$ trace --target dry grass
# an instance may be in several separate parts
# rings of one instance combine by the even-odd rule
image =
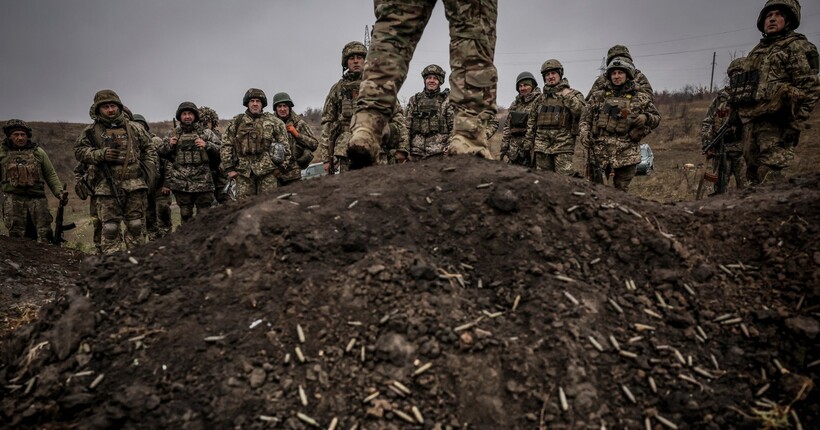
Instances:
[[[40,306],[33,303],[19,303],[10,306],[8,309],[7,314],[3,316],[0,322],[0,338],[12,332],[25,325],[27,325],[36,320],[39,316]]]

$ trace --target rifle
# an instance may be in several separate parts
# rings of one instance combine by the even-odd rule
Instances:
[[[123,217],[125,214],[125,205],[119,189],[116,185],[112,174],[108,162],[104,161],[99,165],[104,178],[111,189],[117,203],[121,210]],[[88,139],[93,144],[97,144],[90,130],[88,130],[86,134]],[[112,141],[112,149],[116,143]]]
[[[63,183],[63,188],[58,207],[55,225],[55,231],[52,240],[52,244],[59,246],[64,242],[63,233],[76,228],[76,223],[64,224],[64,211],[68,201],[68,194],[66,190],[67,185]]]
[[[717,156],[715,161],[715,165],[711,171],[706,167],[704,167],[704,172],[700,179],[696,193],[696,198],[701,199],[705,191],[704,182],[710,182],[715,184],[714,190],[713,194],[721,194],[726,192],[728,180],[726,169],[726,163],[725,138],[726,134],[732,131],[734,122],[733,118],[729,117],[718,130],[712,140],[703,146],[702,150],[702,154],[707,155],[713,153],[713,149],[717,148]]]

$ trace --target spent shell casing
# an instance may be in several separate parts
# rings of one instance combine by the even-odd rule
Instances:
[[[512,307],[512,311],[516,311],[517,308],[520,303],[521,297],[520,295],[517,295],[514,300],[513,306]]]
[[[630,390],[626,385],[621,385],[622,390],[626,396],[631,402],[631,403],[636,404],[637,402],[634,396]]]
[[[308,400],[305,392],[303,387],[300,384],[298,387],[298,393],[300,401],[303,407],[308,405]]]
[[[564,296],[568,299],[576,306],[577,306],[580,304],[578,300],[570,293],[566,291],[563,291]]]
[[[594,337],[590,336],[588,338],[591,344],[600,352],[604,352],[604,348],[602,346]]]
[[[411,392],[410,389],[400,382],[398,381],[393,381],[392,384],[398,389],[408,395],[412,393]]]
[[[651,389],[653,393],[657,394],[657,391],[658,392],[656,383],[653,377],[649,375],[648,380],[649,384]]]
[[[622,350],[618,351],[618,354],[624,357],[632,359],[635,359],[639,356],[635,353],[633,353],[625,350]]]
[[[300,412],[297,413],[297,418],[305,423],[315,427],[319,427],[319,425],[317,421],[311,417]]]
[[[611,344],[616,351],[620,351],[620,346],[616,339],[613,335],[609,335],[609,340]]]
[[[417,406],[412,406],[411,411],[416,420],[420,424],[424,424],[424,418],[419,409]]]
[[[432,362],[427,362],[429,363],[424,364],[414,371],[413,375],[416,376],[421,375],[432,367]]]
[[[297,335],[300,343],[304,344],[306,340],[304,332],[300,324],[297,324],[297,328],[296,326],[297,331]]]
[[[708,337],[703,329],[700,325],[697,325],[696,328],[697,331],[704,340],[708,340]]]
[[[677,425],[676,425],[669,420],[661,416],[656,414],[655,417],[656,420],[668,428],[675,430],[679,429],[678,428]]]
[[[299,346],[296,346],[295,348],[295,352],[298,360],[302,363],[303,363],[306,361],[305,357],[302,352]]]
[[[393,409],[392,412],[397,416],[406,422],[413,424],[417,423],[416,422],[413,417],[412,417],[408,414],[398,409]]]
[[[565,392],[564,392],[563,388],[559,386],[559,397],[561,409],[566,412],[569,408],[569,407]]]
[[[336,430],[336,428],[338,425],[339,419],[336,417],[334,417],[331,421],[329,425],[327,430]]]
[[[373,400],[379,396],[381,392],[377,391],[367,396],[363,399],[363,403],[367,403]]]
[[[611,298],[607,300],[613,308],[620,314],[623,314],[624,312],[620,305],[612,299]]]
[[[345,348],[345,352],[350,352],[355,345],[357,340],[356,338],[351,338]]]
[[[767,383],[765,385],[758,390],[755,394],[756,397],[760,397],[767,392],[770,387],[770,385],[771,384]]]

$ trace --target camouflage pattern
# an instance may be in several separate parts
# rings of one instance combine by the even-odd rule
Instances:
[[[730,98],[736,106],[744,124],[743,137],[744,156],[747,166],[747,178],[754,184],[761,183],[766,173],[771,172],[777,175],[791,164],[794,156],[794,147],[798,144],[800,134],[820,98],[820,57],[816,48],[804,35],[792,31],[795,23],[787,22],[786,29],[776,34],[764,35],[759,44],[750,51],[742,64],[742,70],[731,79],[729,88]],[[772,5],[795,7],[799,17],[799,5],[785,0],[767,2],[764,12]]]
[[[649,96],[651,100],[654,100],[654,91],[647,77],[639,70],[635,68],[634,84],[636,90]],[[589,102],[594,93],[602,90],[606,88],[609,82],[606,72],[598,76],[593,84],[593,85],[586,97],[586,101]]]
[[[496,36],[497,0],[478,0],[470,2],[443,0],[445,13],[449,22],[451,38],[450,49],[450,102],[454,110],[453,127],[450,149],[451,153],[477,153],[487,158],[493,158],[487,147],[486,125],[496,111],[495,100],[497,80],[497,70],[493,64]],[[376,0],[374,4],[376,20],[361,87],[361,94],[356,103],[357,112],[356,121],[366,127],[370,124],[379,125],[371,118],[380,117],[382,122],[392,115],[397,95],[407,76],[408,64],[436,3],[434,0]]]
[[[534,154],[536,168],[555,172],[566,175],[572,175],[572,157],[574,153],[578,124],[585,106],[583,94],[571,88],[566,78],[562,78],[560,82],[553,86],[544,85],[541,96],[532,104],[529,112],[525,138],[522,144],[524,150]]]
[[[636,167],[640,160],[640,140],[660,124],[660,114],[649,96],[637,88],[633,81],[628,81],[619,88],[610,83],[604,89],[594,93],[583,112],[579,126],[579,136],[583,146],[589,150],[592,164],[600,171],[609,172],[614,171],[616,187],[624,191],[628,190],[629,183],[634,175]],[[636,126],[635,122],[642,113],[646,118],[643,128]]]
[[[326,98],[321,119],[322,130],[319,142],[320,148],[319,153],[322,163],[330,163],[332,155],[338,159],[343,170],[348,166],[347,155],[348,144],[351,136],[350,130],[351,120],[355,110],[355,101],[358,96],[361,79],[361,73],[355,73],[347,71],[339,81],[332,86]],[[329,148],[333,146],[333,153],[329,154]]]
[[[198,108],[200,121],[205,128],[210,128],[213,132],[219,125],[219,118],[217,112],[213,109],[207,106],[203,106]]]
[[[274,164],[268,152],[272,143],[288,143],[288,134],[284,123],[272,113],[264,112],[255,115],[247,111],[234,117],[226,130],[220,152],[222,162],[221,167],[226,174],[237,172],[237,190],[239,198],[251,197],[278,187],[278,177],[290,169],[287,165],[280,167]],[[292,160],[289,145],[285,144],[285,160]]]
[[[192,127],[179,126],[163,139],[162,143],[157,150],[158,155],[169,160],[170,168],[168,177],[164,179],[166,184],[173,192],[200,193],[214,193],[214,183],[210,166],[210,158],[219,157],[221,142],[216,134],[198,123],[194,123]],[[203,139],[206,144],[205,148],[199,149],[194,142],[198,139]],[[173,137],[177,137],[179,142],[175,145],[171,145],[169,140]]]
[[[409,101],[405,112],[405,118],[408,130],[409,144],[408,151],[411,157],[416,159],[445,154],[448,148],[450,135],[453,129],[454,111],[449,101],[449,91],[438,89],[434,91],[425,90],[414,95]]]
[[[791,30],[795,30],[799,27],[801,19],[801,8],[797,0],[767,0],[757,19],[757,28],[762,32],[764,32],[764,20],[769,11],[775,9],[779,9],[786,15],[789,22],[789,27]]]
[[[221,168],[221,159],[215,163],[211,159],[211,172],[214,184],[214,194],[216,201],[220,204],[224,203],[228,200],[228,196],[221,192],[227,183],[227,178],[224,171]],[[213,109],[206,106],[199,107],[200,121],[204,127],[209,129],[216,135],[220,142],[222,142],[222,133],[219,129],[219,118],[217,112]]]
[[[101,178],[95,181],[93,190],[98,215],[102,223],[102,234],[101,247],[103,253],[110,254],[119,251],[123,242],[128,249],[145,242],[145,211],[147,192],[155,183],[157,168],[157,156],[149,135],[138,123],[130,121],[122,110],[115,118],[106,118],[98,114],[100,105],[110,102],[121,104],[115,92],[103,89],[96,94],[89,113],[94,123],[83,130],[74,146],[75,157],[81,163],[101,167],[106,164],[111,172],[114,186],[119,190],[122,206],[117,203],[114,192],[108,181]],[[104,157],[108,148],[118,149],[120,155],[116,161],[106,161]],[[124,224],[124,235],[120,230],[120,224]]]
[[[93,194],[94,182],[99,179],[95,174],[95,166],[90,166],[83,163],[77,163],[73,171],[75,186],[75,192],[81,200],[89,199],[89,214],[92,226],[93,234],[93,242],[96,254],[101,254],[101,240],[102,224],[97,213],[96,206],[96,199]]]
[[[733,175],[738,189],[745,189],[745,163],[742,156],[742,141],[741,137],[742,125],[739,125],[738,129],[729,131],[724,135],[723,142],[725,154],[725,165],[720,166],[721,160],[718,154],[710,154],[713,164],[713,170],[719,172],[718,179],[721,183],[716,186],[716,190],[727,190],[728,183]],[[729,92],[724,87],[711,103],[701,125],[701,142],[704,147],[714,140],[716,133],[733,114],[729,99]]]
[[[22,195],[8,194],[4,194],[2,203],[3,221],[9,232],[9,237],[24,238],[26,233],[26,226],[29,217],[35,226],[37,236],[36,240],[40,243],[47,243],[52,234],[51,225],[53,219],[48,207],[48,200],[44,197],[31,197]]]
[[[533,79],[533,89],[531,93],[523,96],[519,94],[510,106],[503,128],[500,153],[502,160],[505,156],[509,163],[523,165],[531,165],[530,154],[523,150],[525,147],[524,142],[527,132],[527,125],[529,116],[529,112],[534,104],[541,96],[541,91]]]
[[[286,128],[290,124],[297,130],[298,137],[288,132],[287,134],[289,147],[292,158],[288,163],[290,169],[281,176],[281,182],[286,183],[301,180],[301,170],[307,167],[313,159],[313,152],[319,147],[319,142],[314,135],[311,127],[303,117],[291,110],[290,114],[285,121]]]
[[[395,155],[398,150],[407,154],[409,150],[409,132],[407,126],[405,114],[403,108],[397,103],[393,115],[388,124],[384,129],[382,137],[379,164],[396,164],[397,162]]]

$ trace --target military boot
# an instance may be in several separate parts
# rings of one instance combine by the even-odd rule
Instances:
[[[351,130],[352,134],[348,145],[347,154],[350,161],[350,169],[357,169],[377,164],[381,147],[380,142],[387,122],[384,116],[372,110],[363,110],[356,113],[352,120]]]
[[[460,155],[464,154],[475,155],[490,160],[494,159],[489,150],[485,128],[478,118],[468,117],[462,116],[457,113],[454,119],[454,129],[449,141],[448,154],[453,155]]]

